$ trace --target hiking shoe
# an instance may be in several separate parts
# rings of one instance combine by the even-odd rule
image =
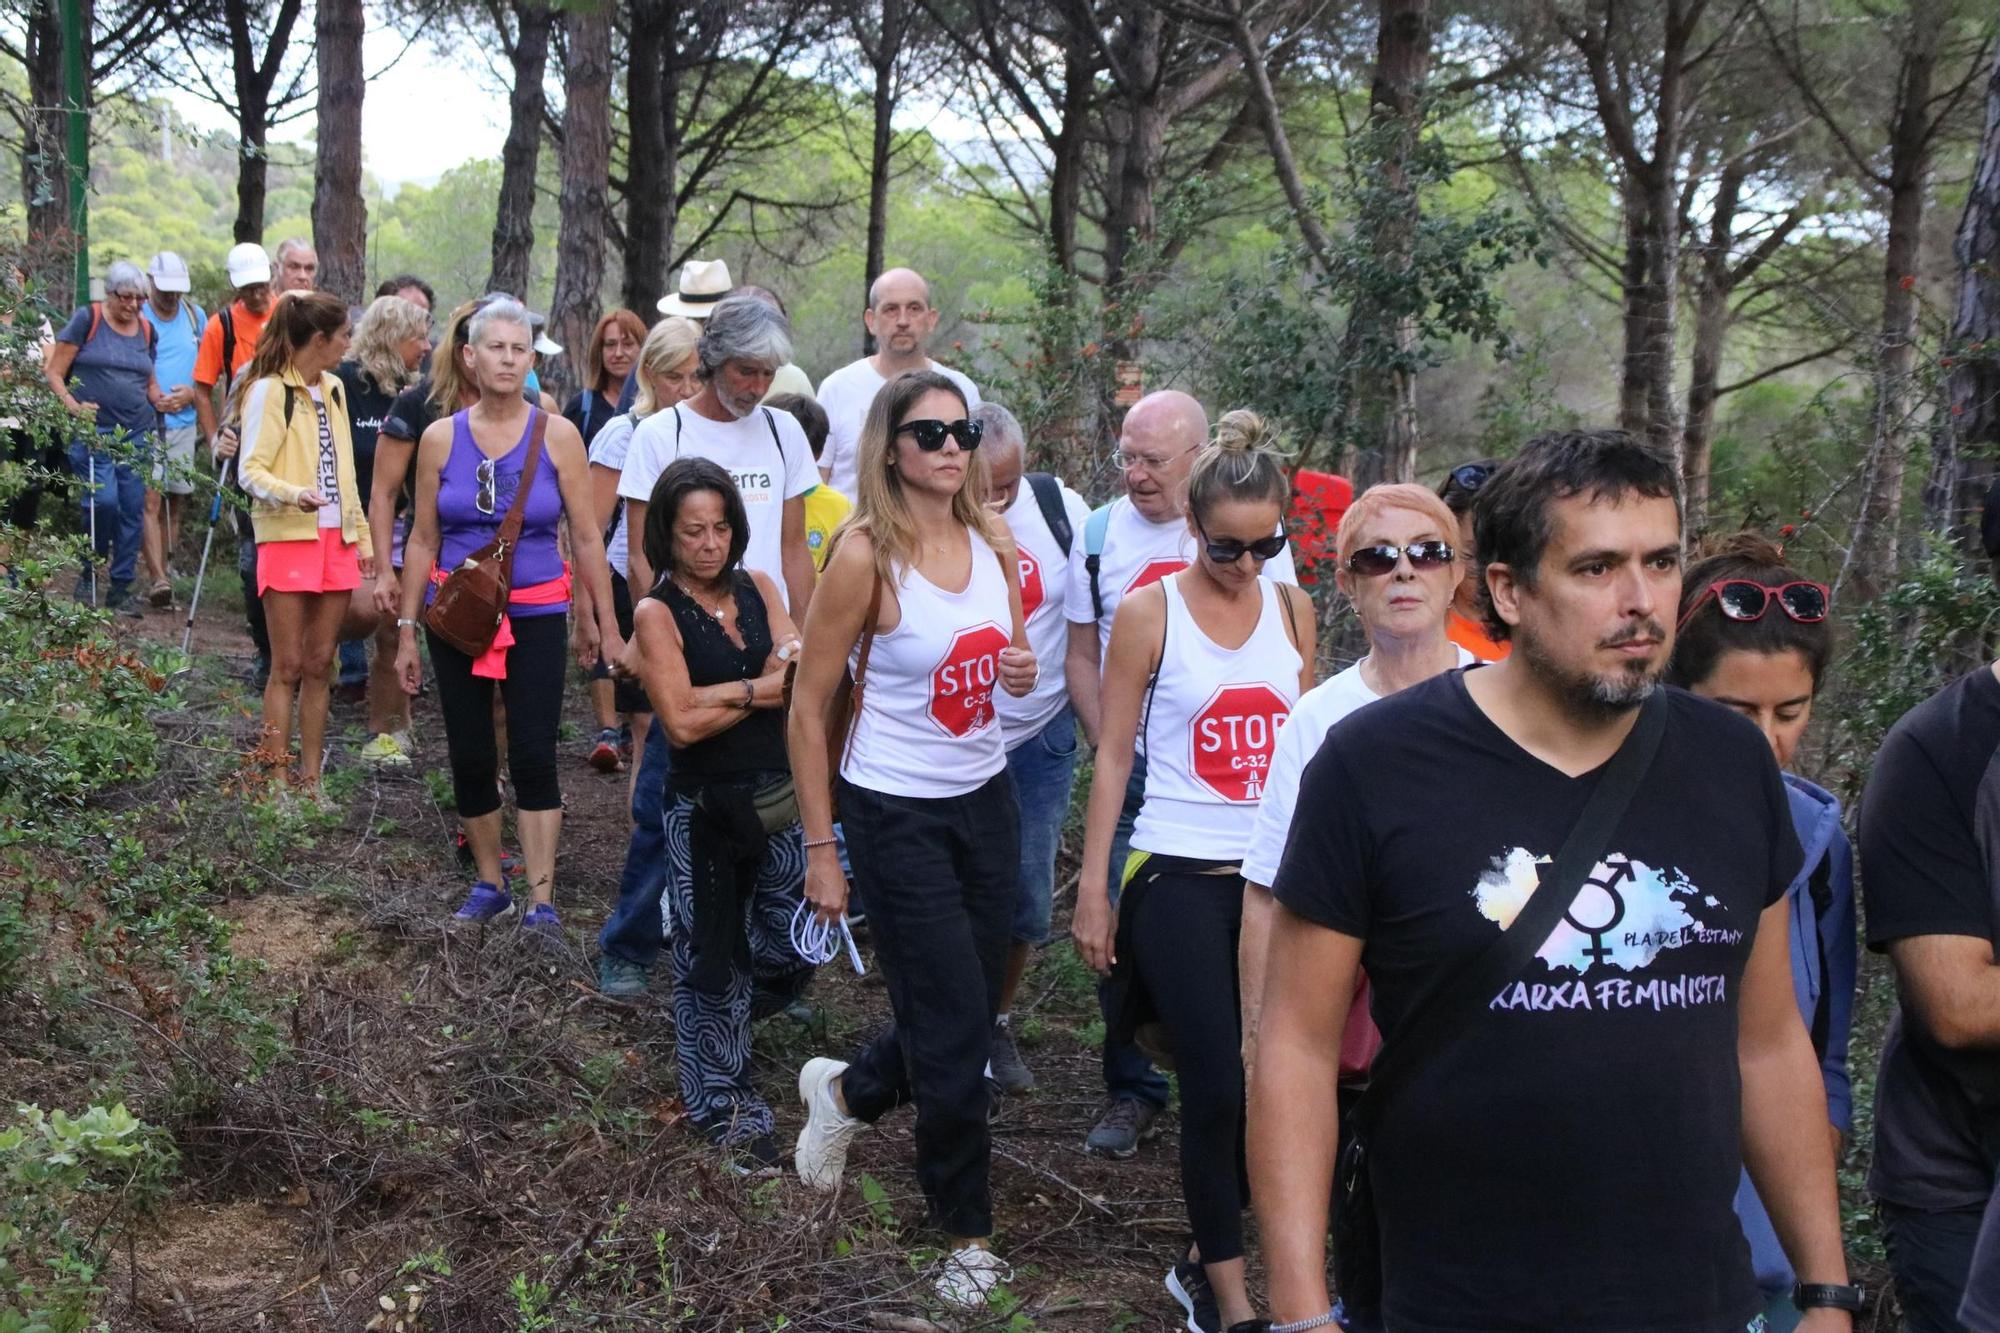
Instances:
[[[608,998],[624,1000],[642,998],[649,992],[649,972],[647,968],[623,959],[606,954],[598,959],[598,988],[601,994]]]
[[[147,598],[152,606],[164,609],[172,606],[174,589],[171,582],[161,579],[154,582],[149,590]]]
[[[515,910],[511,895],[504,890],[483,881],[473,883],[464,902],[451,919],[458,923],[483,924],[509,915]]]
[[[1019,1094],[1031,1091],[1035,1086],[1035,1078],[1022,1059],[1008,1018],[996,1019],[989,1059],[990,1078],[1007,1094]]]
[[[556,910],[551,903],[536,903],[530,907],[521,919],[521,929],[546,945],[560,945],[563,939],[561,923]]]
[[[1191,1258],[1183,1257],[1174,1264],[1165,1277],[1164,1286],[1186,1313],[1186,1329],[1191,1333],[1221,1333],[1219,1307],[1202,1265]]]
[[[617,772],[621,764],[619,745],[619,732],[614,728],[603,728],[599,733],[594,747],[587,759],[587,763],[598,771],[606,773]]]
[[[821,1193],[835,1193],[839,1189],[852,1139],[864,1125],[862,1121],[841,1112],[832,1095],[831,1084],[848,1068],[846,1062],[817,1057],[803,1065],[798,1080],[799,1095],[808,1115],[796,1143],[794,1167],[802,1182]]]
[[[996,1254],[984,1247],[968,1245],[952,1251],[943,1262],[942,1271],[935,1284],[936,1293],[945,1303],[961,1310],[981,1310],[987,1308],[989,1297],[1013,1276],[1010,1266]]]
[[[1159,1109],[1131,1097],[1115,1097],[1109,1103],[1084,1143],[1085,1154],[1126,1161],[1136,1154],[1139,1144],[1157,1136]]]
[[[411,760],[404,747],[393,733],[379,733],[362,746],[359,752],[362,759],[374,765],[388,767],[409,767]]]

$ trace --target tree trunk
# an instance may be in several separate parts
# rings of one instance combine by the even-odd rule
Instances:
[[[1693,347],[1682,462],[1687,531],[1697,532],[1706,521],[1716,406],[1719,398],[1721,362],[1731,315],[1731,249],[1744,174],[1733,165],[1721,173],[1711,211],[1708,235],[1699,258]]]
[[[553,11],[538,3],[515,4],[515,30],[512,60],[513,81],[509,103],[509,130],[502,149],[502,174],[491,247],[491,269],[485,289],[525,295],[531,280],[531,262],[535,236],[532,217],[545,106],[544,84]],[[496,22],[504,21],[502,12],[496,12]]]
[[[362,114],[365,85],[363,58],[364,9],[361,0],[317,0],[315,21],[318,86],[318,127],[312,219],[314,243],[320,258],[319,286],[355,305],[365,304],[367,207],[362,192]]]
[[[27,75],[30,104],[25,113],[26,131],[21,160],[21,190],[26,203],[30,267],[46,292],[63,294],[58,304],[67,304],[75,266],[69,186],[64,99],[63,58],[58,0],[37,0],[29,11],[26,36]]]
[[[1625,242],[1620,275],[1622,330],[1619,393],[1619,427],[1634,435],[1644,435],[1647,422],[1647,383],[1648,363],[1645,353],[1646,306],[1644,300],[1645,277],[1650,267],[1648,250],[1652,234],[1647,222],[1645,194],[1632,169],[1628,166],[1622,176],[1620,189],[1621,223]]]
[[[551,336],[569,350],[569,355],[546,370],[543,377],[559,401],[575,386],[575,369],[600,313],[605,263],[610,141],[611,29],[607,4],[600,3],[566,12],[567,56],[563,75],[568,95],[563,120],[560,215],[556,277],[549,318]]]
[[[666,64],[673,58],[679,6],[669,0],[632,0],[629,13],[627,96],[628,141],[623,248],[623,303],[650,323],[657,317],[657,303],[665,288],[669,221],[678,184],[668,143],[680,137],[670,126],[677,121],[678,108],[665,97]]]
[[[884,267],[894,118],[898,99],[896,83],[897,65],[905,38],[908,18],[906,0],[879,0],[880,27],[872,45],[864,41],[873,75],[871,107],[872,126],[864,288],[864,299]],[[862,353],[871,356],[876,349],[874,337],[864,331]]]
[[[1048,249],[1051,266],[1066,278],[1074,278],[1076,271],[1076,228],[1080,209],[1086,135],[1086,120],[1094,90],[1095,72],[1086,37],[1071,23],[1065,29],[1063,97],[1061,127],[1051,147],[1052,165],[1049,183]]]
[[[1113,140],[1107,168],[1109,182],[1104,243],[1104,308],[1106,341],[1115,360],[1137,360],[1139,298],[1144,276],[1133,271],[1134,251],[1154,239],[1156,227],[1155,193],[1163,158],[1166,115],[1161,104],[1160,73],[1165,16],[1155,5],[1140,3],[1126,6],[1119,32],[1118,64],[1125,73],[1117,86],[1111,124]]]
[[[263,104],[260,96],[253,102],[245,102],[239,122],[237,198],[238,207],[232,230],[234,242],[261,242],[264,231],[268,165],[267,128]]]
[[[1930,164],[1929,104],[1942,23],[1935,6],[1921,3],[1912,6],[1908,44],[1902,57],[1896,111],[1890,137],[1888,229],[1882,280],[1882,316],[1876,342],[1875,401],[1870,444],[1864,467],[1861,508],[1840,583],[1861,601],[1870,601],[1893,582],[1911,439],[1911,376],[1914,365],[1917,298],[1914,289],[1921,256],[1921,237]]]

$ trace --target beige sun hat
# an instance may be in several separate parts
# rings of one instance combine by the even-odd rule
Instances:
[[[734,286],[725,260],[689,260],[682,265],[677,291],[660,299],[656,307],[661,314],[703,320]]]

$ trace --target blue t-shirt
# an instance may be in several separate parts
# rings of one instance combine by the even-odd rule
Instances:
[[[94,336],[90,335],[92,311],[87,305],[77,310],[57,335],[57,340],[79,347],[69,375],[77,400],[97,403],[96,431],[107,434],[121,428],[133,436],[156,433],[159,418],[146,393],[154,372],[154,358],[148,332],[143,325],[130,335],[120,335],[111,325],[108,317],[101,320]]]
[[[206,323],[205,312],[196,304],[183,295],[176,316],[168,320],[156,313],[150,300],[142,308],[143,315],[158,331],[155,353],[155,372],[163,391],[170,392],[181,385],[193,385],[193,371],[201,335]],[[196,411],[191,404],[180,411],[165,415],[165,425],[171,429],[196,424]]]

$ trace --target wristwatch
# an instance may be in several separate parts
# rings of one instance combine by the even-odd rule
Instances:
[[[417,620],[409,618],[398,618],[395,623],[398,630],[405,628],[416,628],[419,623]]]
[[[1795,1285],[1792,1295],[1793,1306],[1802,1311],[1818,1308],[1828,1308],[1858,1313],[1866,1307],[1866,1291],[1863,1285],[1810,1284],[1801,1282]]]

